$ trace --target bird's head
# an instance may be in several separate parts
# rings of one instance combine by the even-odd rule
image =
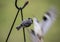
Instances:
[[[32,23],[33,23],[33,19],[32,18],[28,18],[28,20]]]

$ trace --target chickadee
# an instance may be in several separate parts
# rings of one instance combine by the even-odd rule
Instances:
[[[43,38],[44,36],[50,28],[50,27],[56,19],[56,11],[55,7],[50,8],[48,11],[47,11],[43,17],[41,22],[39,22],[35,16],[33,19],[34,29],[30,31],[29,32],[29,33],[33,42],[43,42]]]
[[[21,24],[19,25],[21,26],[17,26],[16,29],[18,30],[23,27],[27,27],[31,26],[31,25],[33,22],[32,18],[28,18],[28,19],[23,20]]]

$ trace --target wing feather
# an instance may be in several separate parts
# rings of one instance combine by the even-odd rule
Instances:
[[[46,33],[50,28],[56,19],[56,8],[55,7],[51,7],[45,14],[43,17],[43,19],[41,23],[42,24],[41,28],[43,29],[43,33],[46,34]]]

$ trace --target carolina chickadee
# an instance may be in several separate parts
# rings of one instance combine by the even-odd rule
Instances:
[[[33,22],[32,18],[28,18],[28,19],[23,20],[21,24],[19,25],[21,26],[17,26],[16,29],[18,30],[23,27],[27,27],[31,26],[31,25]]]

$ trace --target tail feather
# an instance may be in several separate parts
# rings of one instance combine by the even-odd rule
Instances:
[[[23,26],[21,25],[19,26],[17,26],[16,29],[18,30]]]
[[[30,36],[31,41],[34,42],[43,42],[43,39],[40,40],[38,36],[36,35],[34,30],[30,29],[32,30],[27,29],[28,32]]]

